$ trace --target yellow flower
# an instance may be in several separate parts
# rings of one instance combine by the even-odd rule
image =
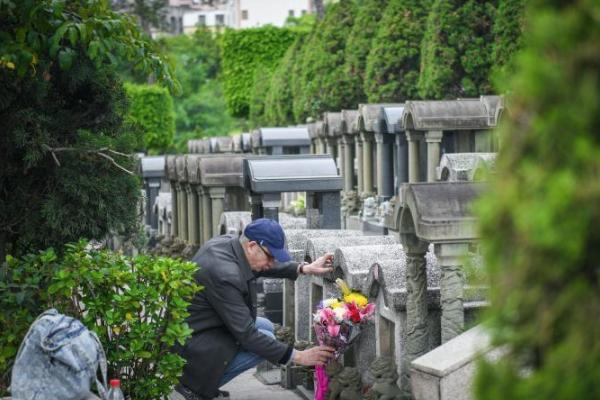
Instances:
[[[359,293],[354,292],[344,296],[344,300],[346,303],[350,303],[354,302],[357,306],[361,308],[365,307],[368,303],[368,299],[363,295]]]
[[[330,304],[330,307],[333,309],[339,308],[343,306],[344,303],[336,299],[335,301]]]
[[[338,278],[335,282],[342,292],[344,302],[349,303],[354,302],[357,306],[361,308],[365,307],[368,303],[367,297],[357,292],[353,292],[348,286],[342,279]]]

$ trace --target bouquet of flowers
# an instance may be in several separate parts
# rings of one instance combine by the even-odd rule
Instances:
[[[334,359],[338,358],[360,334],[360,325],[370,320],[375,310],[375,305],[368,302],[367,297],[360,293],[351,290],[343,280],[337,278],[336,285],[341,289],[342,298],[330,298],[323,301],[318,307],[313,319],[316,336],[319,345],[326,345],[335,348]],[[316,386],[315,391],[315,400],[325,400],[329,382],[324,366],[316,366],[315,371]]]

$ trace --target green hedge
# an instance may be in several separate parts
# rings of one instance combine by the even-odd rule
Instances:
[[[479,203],[483,251],[491,282],[491,308],[488,316],[494,342],[505,350],[506,354],[494,363],[482,363],[475,386],[476,396],[481,400],[545,400],[600,399],[600,254],[600,86],[600,2],[584,1],[574,3],[534,0],[528,5],[526,31],[523,42],[523,52],[515,57],[516,67],[508,85],[502,88],[510,93],[510,112],[500,134],[503,144],[489,192]]]
[[[364,89],[364,84],[366,76],[366,71],[367,57],[373,46],[373,40],[380,26],[380,20],[386,7],[388,0],[363,0],[357,10],[356,16],[348,38],[345,50],[345,67],[344,80],[339,83],[345,85],[349,104],[354,104],[353,108],[356,108],[358,104],[366,102],[367,98]]]
[[[65,246],[64,256],[59,257],[52,249],[18,258],[7,257],[6,262],[0,266],[0,343],[0,396],[7,389],[10,371],[20,344],[30,325],[41,312],[51,307],[79,319],[89,328],[97,333],[107,354],[109,378],[120,378],[127,398],[152,400],[166,397],[177,382],[186,361],[169,351],[176,341],[183,343],[192,332],[184,321],[188,314],[187,308],[194,293],[199,289],[193,278],[197,265],[168,258],[156,258],[145,256],[129,257],[105,250],[92,250],[85,241]]]
[[[266,102],[268,94],[271,89],[270,85],[273,72],[270,68],[261,65],[256,71],[250,96],[249,113],[250,127],[255,128],[267,124],[265,113],[266,109]]]
[[[294,95],[294,114],[297,121],[301,123],[309,116],[318,117],[326,110],[338,110],[351,107],[346,86],[340,83],[344,81],[345,45],[353,24],[356,5],[354,0],[342,0],[327,6],[324,18],[317,26],[303,50],[302,62],[298,85],[300,90]]]
[[[495,14],[497,1],[457,0],[435,0],[429,14],[421,51],[421,71],[418,84],[420,97],[427,99],[438,99],[476,96],[491,93],[491,87],[489,81],[490,68],[492,63],[491,54],[494,37],[492,31],[493,19]]]
[[[294,41],[296,34],[293,30],[270,26],[239,30],[227,30],[221,38],[222,68],[221,78],[223,82],[224,94],[229,112],[235,117],[249,117],[250,98],[255,76],[257,69],[264,67],[274,69],[289,47]]]
[[[128,83],[125,86],[130,105],[128,113],[128,119],[140,132],[143,138],[144,148],[150,153],[164,153],[172,144],[175,131],[175,115],[174,111],[173,100],[169,92],[165,88],[154,85],[139,85]]]
[[[422,1],[418,0],[391,0],[385,11],[368,57],[364,87],[369,102],[401,102],[407,99],[419,99],[417,85],[421,61],[420,56],[421,46],[427,14],[430,6],[431,0]]]

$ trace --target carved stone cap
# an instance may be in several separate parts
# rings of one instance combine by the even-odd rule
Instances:
[[[362,132],[372,133],[377,132],[382,132],[383,130],[381,126],[384,122],[383,109],[385,107],[399,107],[403,104],[390,104],[386,103],[384,104],[359,104],[359,130]]]
[[[381,112],[380,123],[375,125],[375,133],[384,133],[393,134],[400,133],[404,132],[404,123],[403,119],[404,109],[404,104],[399,104],[395,106],[386,106],[381,108]]]
[[[342,126],[342,134],[354,135],[358,134],[359,130],[359,126],[358,121],[359,115],[360,115],[358,110],[341,110]]]
[[[216,153],[230,153],[234,151],[233,146],[233,138],[229,136],[221,136],[214,138],[216,139],[215,148],[212,150]]]
[[[348,247],[340,247],[334,251],[334,278],[341,278],[345,280],[351,288],[367,294],[366,279],[372,264],[378,260],[390,258],[398,259],[402,257],[402,246],[398,244],[381,244],[377,245],[368,245]]]
[[[473,202],[484,190],[484,184],[471,182],[436,182],[434,183],[416,183],[404,184],[401,189],[402,207],[399,230],[400,236],[413,234],[422,241],[435,243],[452,242],[467,242],[479,239],[476,227],[476,220],[471,211]]]
[[[177,180],[180,182],[186,182],[188,181],[186,165],[186,155],[177,155],[176,160],[175,159]]]
[[[176,169],[176,157],[179,157],[175,155],[167,155],[165,159],[166,165],[167,178],[172,181],[174,181],[178,180]]]
[[[203,186],[220,186],[224,187],[228,186],[243,187],[243,168],[242,164],[244,156],[236,154],[224,154],[210,157],[204,157],[200,158],[199,166],[200,182]]]
[[[471,99],[464,99],[440,101],[406,101],[403,119],[405,129],[424,130],[480,130],[489,129],[496,126],[503,107],[503,102],[501,97],[497,96],[482,96],[481,98]]]
[[[148,157],[142,157],[141,162],[142,176],[145,178],[160,178],[166,176],[166,165],[165,156],[150,156]]]
[[[341,136],[342,132],[342,119],[341,112],[324,112],[324,118],[326,135],[330,137],[336,137]]]
[[[258,146],[262,147],[281,146],[310,146],[310,137],[308,128],[304,126],[297,127],[268,127],[257,129],[257,138],[259,142]]]
[[[455,182],[458,181],[472,181],[481,179],[483,172],[490,172],[494,170],[496,157],[496,153],[447,153],[442,156],[439,167],[437,167],[437,179],[441,181]]]

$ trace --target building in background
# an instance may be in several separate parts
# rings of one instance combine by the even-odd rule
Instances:
[[[228,26],[235,29],[258,27],[266,25],[283,26],[289,17],[299,17],[308,13],[312,12],[312,0],[230,0],[228,3]]]
[[[198,26],[204,26],[212,30],[219,30],[225,27],[236,29],[258,27],[266,25],[283,26],[289,17],[299,17],[314,10],[313,0],[169,0],[167,18],[168,32],[172,34],[193,33]]]

